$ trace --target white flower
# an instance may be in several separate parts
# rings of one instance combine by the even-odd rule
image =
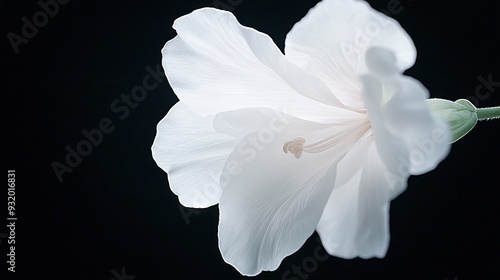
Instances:
[[[264,270],[276,270],[283,258],[298,250],[316,229],[328,254],[344,258],[385,257],[389,241],[389,202],[405,189],[407,176],[431,171],[448,154],[450,137],[447,125],[432,117],[425,102],[429,92],[417,81],[401,73],[412,66],[416,57],[416,50],[410,38],[396,21],[371,9],[366,2],[347,0],[324,0],[312,9],[288,34],[284,56],[268,36],[253,29],[241,26],[231,13],[209,8],[197,10],[176,20],[173,26],[179,35],[167,43],[163,50],[163,64],[170,84],[180,100],[158,125],[158,133],[152,148],[154,160],[168,173],[171,188],[184,206],[201,208],[219,204],[219,246],[224,260],[245,275],[255,275]]]

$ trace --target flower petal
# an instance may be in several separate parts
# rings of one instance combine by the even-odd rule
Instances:
[[[205,208],[218,203],[222,191],[219,184],[219,180],[225,162],[240,140],[232,136],[216,132],[213,127],[213,117],[201,117],[190,111],[185,104],[180,102],[171,108],[165,118],[160,121],[157,127],[157,133],[152,148],[153,157],[157,164],[167,173],[171,190],[178,196],[181,204],[187,207]]]
[[[381,161],[372,136],[359,141],[340,162],[337,167],[338,175],[347,168],[358,167],[349,173],[355,174],[347,181],[342,182],[337,178],[335,186],[325,207],[317,228],[323,244],[329,254],[348,259],[356,257],[366,258],[377,257],[381,258],[385,256],[389,243],[389,204],[391,197],[391,190],[398,189],[404,189],[405,185],[396,186],[402,182],[391,180],[392,175],[387,170]]]
[[[320,78],[345,105],[356,108],[363,107],[363,101],[360,92],[358,75],[366,73],[365,52],[372,47],[381,47],[391,50],[396,56],[397,60],[396,65],[401,72],[413,65],[416,57],[416,49],[411,39],[396,20],[374,10],[365,1],[343,0],[324,0],[311,9],[305,17],[295,25],[287,36],[285,51],[286,57],[310,73]]]
[[[413,175],[419,175],[434,169],[447,155],[450,149],[450,132],[447,124],[437,118],[432,116],[426,100],[429,96],[427,89],[418,81],[410,77],[399,74],[395,68],[396,59],[389,49],[373,48],[367,51],[367,61],[370,74],[362,75],[363,87],[363,94],[368,113],[373,129],[374,138],[381,157],[389,170],[405,175],[407,169]]]
[[[167,43],[162,51],[163,55],[163,65],[170,84],[181,101],[198,114],[203,116],[246,107],[266,107],[284,112],[299,117],[320,122],[339,122],[357,113],[339,107],[343,106],[322,82],[288,61],[268,36],[253,29],[241,26],[231,13],[210,8],[203,8],[177,19],[173,25],[179,35]]]
[[[264,270],[276,270],[283,258],[298,250],[315,229],[334,183],[336,163],[353,143],[364,133],[362,124],[358,127],[334,127],[302,120],[288,116],[288,123],[284,130],[260,130],[246,136],[235,151],[229,157],[225,167],[227,172],[224,180],[223,193],[220,201],[219,246],[224,259],[244,275],[255,275]],[[292,155],[283,153],[282,148],[284,143],[300,135],[307,139],[318,139],[333,132],[344,133],[341,141],[329,150],[315,154],[304,153],[300,159],[296,159]],[[227,122],[236,121],[230,118]]]
[[[340,162],[337,167],[338,175],[334,187],[317,228],[326,249],[330,254],[345,258],[363,257],[361,258],[385,257],[389,242],[389,228],[388,221],[389,201],[405,189],[407,177],[411,174],[420,174],[433,169],[449,152],[449,130],[443,122],[432,117],[425,101],[429,94],[423,85],[414,79],[400,74],[396,64],[397,58],[390,50],[376,47],[369,49],[366,54],[366,61],[369,74],[362,75],[364,100],[372,127],[372,134],[358,142]]]

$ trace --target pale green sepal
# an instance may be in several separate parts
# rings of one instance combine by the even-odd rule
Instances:
[[[431,111],[434,116],[442,119],[448,122],[452,134],[451,141],[453,143],[460,139],[473,129],[478,120],[477,111],[476,107],[469,101],[465,99],[460,99],[455,102],[443,99],[428,99],[427,102]]]

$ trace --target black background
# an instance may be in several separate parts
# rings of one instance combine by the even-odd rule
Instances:
[[[7,37],[9,31],[21,35],[22,17],[30,19],[40,8],[36,1],[1,1],[2,19],[2,66],[1,81],[3,125],[2,138],[2,173],[15,168],[17,179],[16,274],[6,272],[7,239],[0,243],[2,279],[117,279],[113,273],[122,271],[138,280],[174,279],[245,279],[223,261],[217,247],[218,207],[187,212],[182,215],[177,198],[168,188],[166,175],[151,158],[150,147],[155,135],[155,126],[177,99],[165,79],[122,121],[110,108],[111,104],[143,81],[147,67],[156,68],[161,59],[160,51],[164,43],[176,35],[171,26],[176,18],[200,7],[213,6],[213,0],[183,1],[93,1],[73,0],[59,7],[59,12],[15,53]],[[498,182],[500,121],[480,122],[471,133],[454,145],[449,156],[436,170],[424,175],[410,178],[408,190],[391,203],[391,245],[385,259],[345,260],[332,257],[318,263],[318,268],[306,276],[311,279],[500,279],[500,191]],[[432,96],[453,100],[475,95],[479,75],[500,82],[500,29],[497,10],[490,1],[438,1],[401,0],[402,12],[394,16],[408,32],[418,48],[417,64],[406,72],[428,87]],[[269,34],[282,50],[286,33],[319,1],[221,0],[229,5],[241,23]],[[64,163],[68,145],[74,148],[84,137],[81,131],[95,129],[103,118],[111,119],[115,127],[72,172],[63,175],[63,181],[59,182],[51,166],[54,161]],[[254,279],[282,279],[283,273],[312,256],[318,244],[315,233],[298,252],[285,259],[277,271],[262,273]],[[500,87],[478,101],[480,107],[500,105]],[[387,9],[388,0],[368,2],[378,10]],[[8,232],[3,217],[0,233]],[[6,202],[7,191],[5,186],[0,200]],[[6,213],[6,203],[2,203],[1,213]]]

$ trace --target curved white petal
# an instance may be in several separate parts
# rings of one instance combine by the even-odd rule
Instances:
[[[432,116],[427,103],[425,101],[429,96],[427,89],[418,81],[410,77],[401,75],[395,67],[396,59],[390,50],[379,48],[371,48],[367,53],[367,61],[370,73],[362,76],[363,84],[363,94],[368,113],[373,129],[374,138],[383,161],[390,170],[399,174],[405,174],[408,169],[410,174],[416,175],[425,173],[435,168],[447,155],[450,149],[450,132],[447,124]]]
[[[368,50],[366,54],[366,62],[369,73],[362,76],[364,100],[372,127],[372,134],[357,143],[340,162],[337,167],[338,175],[334,187],[317,228],[326,249],[330,254],[345,258],[361,257],[366,258],[385,256],[389,242],[389,201],[405,189],[407,177],[411,174],[420,174],[433,169],[449,153],[449,129],[444,123],[432,117],[425,101],[429,94],[423,85],[414,79],[400,74],[396,64],[397,58],[390,50],[375,47]]]
[[[416,49],[411,39],[396,20],[374,10],[365,1],[345,0],[324,0],[311,9],[305,17],[295,25],[287,36],[285,51],[286,57],[307,71],[320,78],[341,101],[348,106],[355,107],[363,107],[363,101],[360,92],[360,82],[357,76],[366,73],[365,56],[366,51],[372,47],[381,47],[391,50],[396,56],[397,60],[396,65],[401,72],[413,65],[416,57]]]
[[[353,126],[330,126],[302,120],[289,116],[285,130],[262,129],[246,136],[235,151],[229,157],[225,167],[226,173],[220,180],[225,182],[219,206],[220,211],[219,232],[219,246],[224,259],[244,275],[255,275],[264,270],[275,270],[284,258],[299,249],[305,241],[314,231],[334,183],[336,163],[353,143],[366,131],[366,126],[361,123]],[[312,141],[322,138],[332,133],[342,134],[337,145],[324,152],[312,154],[304,153],[300,159],[284,153],[282,149],[285,142],[300,136]],[[233,116],[225,121],[230,122],[234,120]]]
[[[337,167],[337,174],[341,174],[347,168],[354,168],[349,173],[354,175],[346,181],[340,180],[338,176],[333,190],[325,207],[317,228],[323,244],[329,254],[348,259],[356,257],[366,258],[377,257],[381,258],[385,256],[389,243],[389,204],[392,196],[391,192],[395,189],[404,190],[406,182],[401,185],[402,181],[392,179],[393,175],[386,169],[381,161],[376,148],[373,137],[367,137],[356,144],[340,162]]]
[[[325,123],[338,122],[353,117],[354,112],[339,107],[343,106],[322,82],[288,61],[268,36],[253,29],[241,26],[231,13],[210,8],[203,8],[177,19],[173,25],[179,35],[168,42],[162,50],[163,58],[162,62],[170,84],[181,101],[202,116],[247,107],[265,107],[281,111],[302,118]]]
[[[216,132],[213,127],[213,117],[202,117],[193,113],[183,103],[179,102],[171,108],[165,118],[160,121],[157,127],[157,133],[152,148],[153,157],[157,164],[167,173],[171,190],[178,196],[181,204],[187,207],[205,208],[218,203],[222,191],[219,184],[219,180],[225,161],[241,139],[230,135]]]

